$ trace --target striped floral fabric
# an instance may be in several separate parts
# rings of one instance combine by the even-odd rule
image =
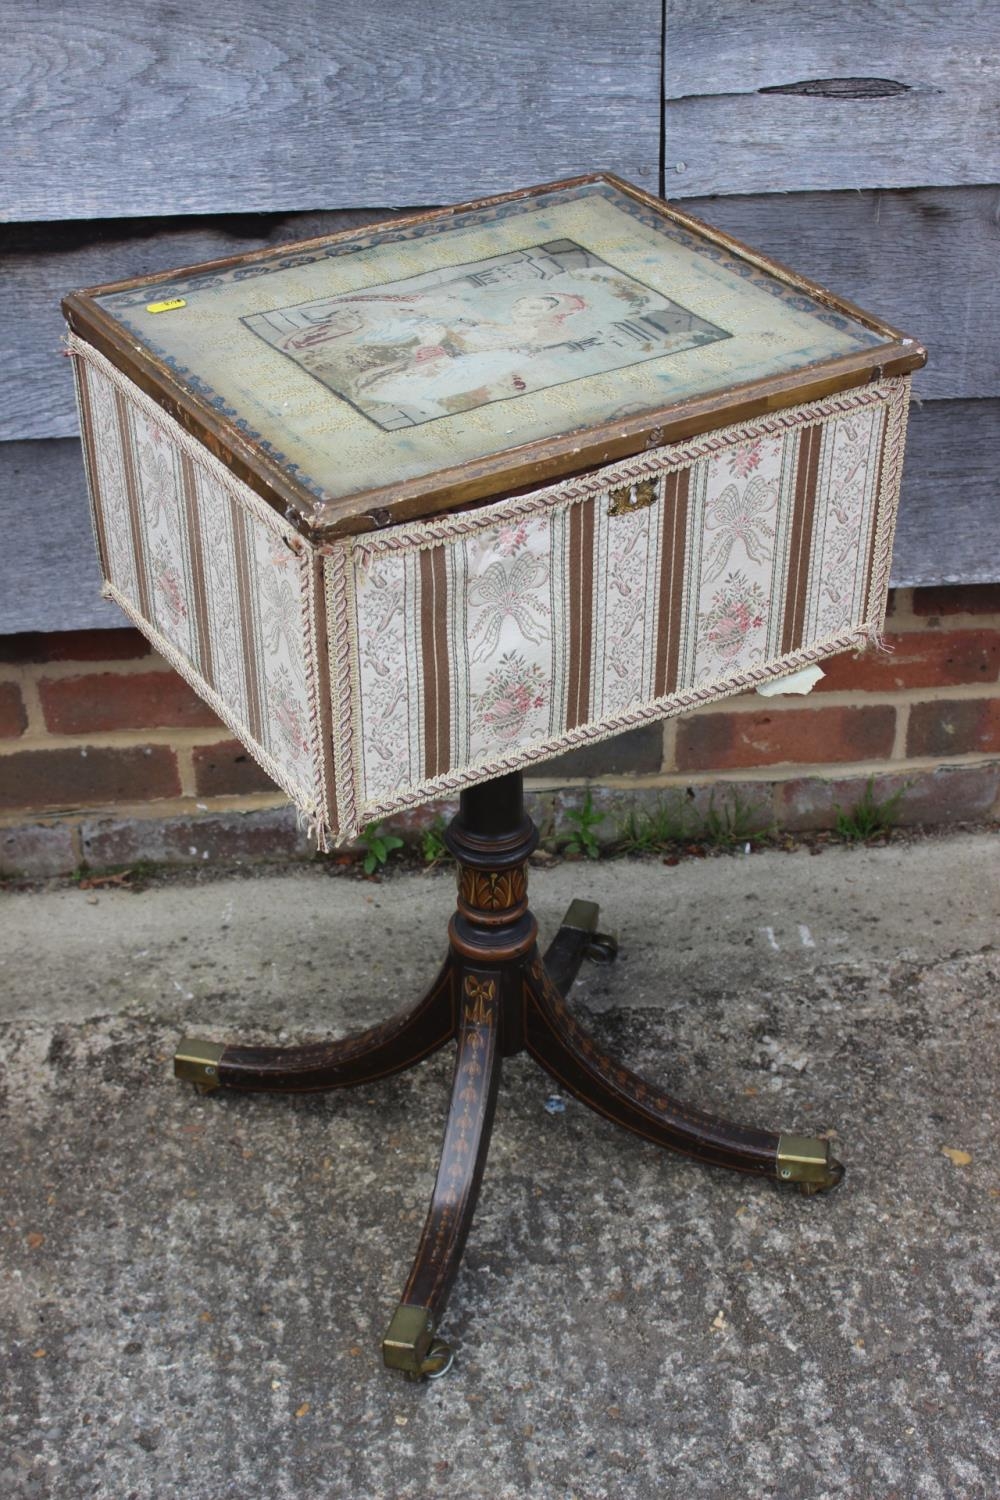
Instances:
[[[840,650],[866,643],[882,624],[908,391],[906,381],[893,381],[766,418],[479,510],[366,536],[326,561],[331,619],[340,620],[333,661],[341,701],[357,708],[337,721],[342,804],[369,820],[395,808],[745,688]]]
[[[77,388],[97,542],[108,593],[212,706],[277,782],[317,824],[329,821],[324,782],[324,746],[316,712],[314,627],[315,561],[295,531],[99,354],[77,343]]]
[[[579,478],[465,512],[349,538],[315,549],[93,349],[73,339],[98,545],[110,594],[212,705],[307,816],[320,839],[350,837],[366,822],[609,735],[738,692],[874,638],[883,619],[908,401],[908,379],[888,380],[651,452]]]

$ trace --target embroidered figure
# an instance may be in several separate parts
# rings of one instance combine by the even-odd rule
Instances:
[[[618,268],[576,241],[564,238],[467,263],[442,267],[413,285],[409,278],[245,316],[244,325],[384,429],[390,431],[456,415],[490,404],[730,338],[731,334]]]

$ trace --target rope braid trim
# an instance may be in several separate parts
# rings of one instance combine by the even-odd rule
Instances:
[[[324,544],[319,549],[327,555],[349,548],[362,567],[376,557],[401,550],[421,550],[563,506],[575,504],[616,487],[675,472],[723,449],[805,426],[824,423],[877,404],[905,404],[909,401],[910,376],[885,379],[821,401],[806,403],[705,434],[687,444],[666,446],[601,468],[589,474],[466,511],[448,514]]]
[[[333,737],[338,810],[340,825],[337,842],[353,837],[368,820],[358,813],[359,768],[356,762],[354,724],[360,722],[360,680],[352,574],[346,549],[340,549],[324,559]]]
[[[556,737],[536,745],[526,746],[507,756],[483,760],[418,783],[385,799],[360,802],[357,812],[358,823],[354,829],[341,828],[338,843],[350,838],[365,824],[381,820],[394,813],[425,802],[453,796],[464,787],[515,771],[557,754],[606,740],[628,729],[675,716],[710,703],[728,698],[844,651],[864,649],[878,634],[878,622],[874,620],[756,667],[677,693],[653,700],[597,722],[562,731]]]
[[[169,441],[221,487],[229,500],[265,526],[293,552],[303,606],[300,612],[314,786],[308,793],[292,779],[193,665],[105,575],[102,594],[116,603],[155,648],[211,708],[297,806],[308,831],[322,851],[329,848],[330,825],[320,737],[320,694],[323,689],[316,667],[315,583],[313,578],[312,553],[293,528],[184,429],[177,421],[97,350],[70,332],[66,338],[75,362],[91,365],[151,421],[162,427]],[[85,461],[92,522],[96,538],[95,508],[98,502],[88,454]],[[78,382],[86,377],[80,369],[76,371]]]
[[[904,377],[898,398],[891,402],[887,411],[881,492],[876,498],[877,518],[873,549],[873,563],[869,597],[866,607],[872,621],[870,640],[873,645],[884,650],[883,630],[888,596],[893,545],[898,516],[904,452],[909,413],[910,377]]]

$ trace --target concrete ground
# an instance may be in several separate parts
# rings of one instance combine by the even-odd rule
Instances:
[[[835,1194],[812,1199],[656,1152],[560,1096],[527,1058],[508,1062],[480,1208],[443,1330],[459,1348],[454,1372],[438,1383],[413,1387],[381,1369],[378,1341],[403,1284],[431,1185],[451,1061],[443,1054],[408,1075],[354,1093],[291,1099],[200,1095],[170,1078],[170,1052],[181,1032],[289,1040],[359,1026],[393,1010],[435,971],[454,891],[449,873],[400,873],[375,886],[314,868],[175,877],[141,891],[57,887],[0,895],[3,1073],[0,1496],[121,1499],[460,1500],[859,1497],[940,1500],[1000,1493],[998,1077],[1000,839],[984,832],[857,850],[561,866],[532,873],[533,905],[547,934],[574,893],[594,896],[623,943],[617,966],[584,969],[573,1002],[603,1042],[680,1094],[762,1124],[835,1136],[849,1175]]]

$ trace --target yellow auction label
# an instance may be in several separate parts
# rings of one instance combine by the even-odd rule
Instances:
[[[152,302],[146,305],[146,311],[153,314],[165,312],[178,309],[186,306],[186,299],[180,298],[174,298],[174,299]]]

